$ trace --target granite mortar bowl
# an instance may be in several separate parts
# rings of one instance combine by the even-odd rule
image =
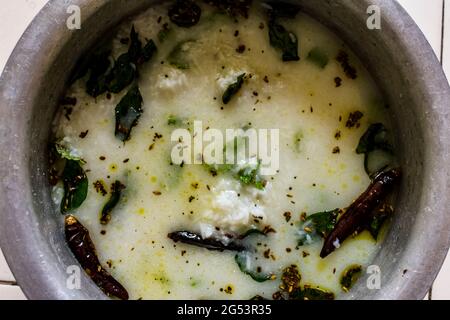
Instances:
[[[297,0],[303,10],[335,31],[362,59],[384,93],[395,125],[397,150],[403,172],[403,178],[396,206],[396,213],[383,245],[372,263],[381,269],[381,289],[369,291],[363,278],[345,299],[422,299],[430,287],[441,266],[450,244],[450,173],[450,166],[446,163],[450,155],[450,88],[437,59],[418,27],[397,2],[389,0]],[[83,272],[81,282],[81,290],[69,290],[66,285],[68,266],[78,264],[65,244],[62,219],[53,208],[47,176],[47,146],[50,134],[50,127],[58,102],[67,86],[69,76],[78,58],[109,30],[126,17],[136,13],[155,3],[151,0],[50,0],[25,32],[11,56],[0,80],[0,138],[1,142],[0,167],[0,245],[19,284],[29,299],[106,299],[103,294]],[[82,26],[80,30],[69,30],[66,25],[69,5],[77,5],[81,8]],[[369,30],[366,25],[368,5],[378,5],[381,11],[381,30]]]

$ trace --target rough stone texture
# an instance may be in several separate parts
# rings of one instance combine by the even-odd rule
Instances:
[[[436,57],[422,34],[409,16],[394,0],[298,0],[304,10],[337,32],[364,61],[385,93],[396,128],[396,141],[404,176],[398,198],[395,218],[382,248],[373,263],[381,268],[382,281],[380,290],[368,290],[363,279],[347,297],[351,299],[422,299],[440,268],[450,243],[450,214],[446,211],[450,206],[450,166],[445,162],[449,159],[450,143],[450,89]],[[111,27],[119,23],[123,18],[151,5],[152,1],[130,0],[52,0],[44,8],[26,31],[12,55],[0,80],[0,139],[1,147],[0,162],[0,244],[19,284],[30,299],[101,299],[105,298],[86,275],[82,274],[82,290],[70,290],[66,288],[67,266],[77,264],[64,242],[63,231],[63,219],[52,207],[49,187],[46,176],[46,146],[48,141],[50,124],[59,98],[67,85],[67,79],[78,57]],[[80,5],[82,13],[82,30],[71,31],[66,28],[67,8],[70,4]],[[366,28],[367,8],[371,3],[381,7],[382,30],[370,30]]]

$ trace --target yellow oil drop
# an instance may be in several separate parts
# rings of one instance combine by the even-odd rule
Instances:
[[[356,241],[356,238],[359,242],[360,240],[367,241],[375,243],[377,241],[375,241],[370,233],[371,232],[365,231],[360,233],[359,233],[355,239]]]
[[[327,265],[327,264],[324,260],[320,259],[322,260],[319,260],[316,266],[317,270],[320,272],[324,271],[326,269]]]

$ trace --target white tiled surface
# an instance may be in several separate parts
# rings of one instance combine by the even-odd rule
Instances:
[[[447,75],[450,79],[450,0],[399,0],[421,28],[435,51],[437,56],[441,58],[441,51],[443,54],[443,65]],[[0,0],[0,37],[1,41],[0,48],[0,70],[2,70],[7,60],[17,41],[27,26],[34,16],[46,2],[46,0]],[[0,250],[0,300],[5,299],[26,299],[18,286],[14,285],[14,279]],[[450,299],[450,254],[433,286],[432,299]],[[443,27],[442,21],[444,17],[445,28],[443,37],[442,33]],[[444,1],[446,1],[445,14],[443,13]]]
[[[442,16],[443,0],[398,0],[402,5],[414,19],[415,21],[422,30],[438,56],[440,56],[441,44]]]
[[[2,42],[0,46],[0,69],[2,71],[10,54],[14,48],[19,38],[33,18],[48,0],[0,0],[0,38]]]
[[[0,281],[4,283],[14,283],[15,281],[14,277],[9,269],[7,265],[7,263],[0,249]],[[0,286],[0,290],[1,292],[1,288]]]
[[[445,29],[444,33],[443,54],[443,65],[448,79],[450,79],[450,1],[446,0],[445,4],[444,23]]]
[[[18,286],[5,285],[1,285],[3,286],[0,286],[0,300],[25,300],[26,298],[25,296]]]

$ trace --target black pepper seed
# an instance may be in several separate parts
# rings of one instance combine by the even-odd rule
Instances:
[[[245,52],[246,46],[244,45],[239,45],[237,49],[236,50],[237,53],[241,53],[241,54]]]
[[[337,61],[340,62],[344,72],[348,78],[352,79],[356,79],[357,77],[357,73],[356,68],[354,68],[351,64],[350,66],[349,58],[348,54],[344,51],[342,50],[340,50],[338,55],[336,58]]]
[[[65,105],[75,106],[77,103],[77,98],[75,97],[63,97],[65,98],[61,99],[60,104],[64,106]]]
[[[339,140],[341,137],[341,132],[339,129],[335,134],[335,136],[334,136],[336,140]]]
[[[86,131],[80,133],[79,136],[80,138],[84,139],[87,135],[89,131],[90,130],[86,130]]]
[[[355,111],[350,113],[348,119],[346,123],[346,127],[348,128],[352,128],[354,127],[359,128],[360,124],[359,122],[362,117],[363,117],[363,113],[359,111]]]

